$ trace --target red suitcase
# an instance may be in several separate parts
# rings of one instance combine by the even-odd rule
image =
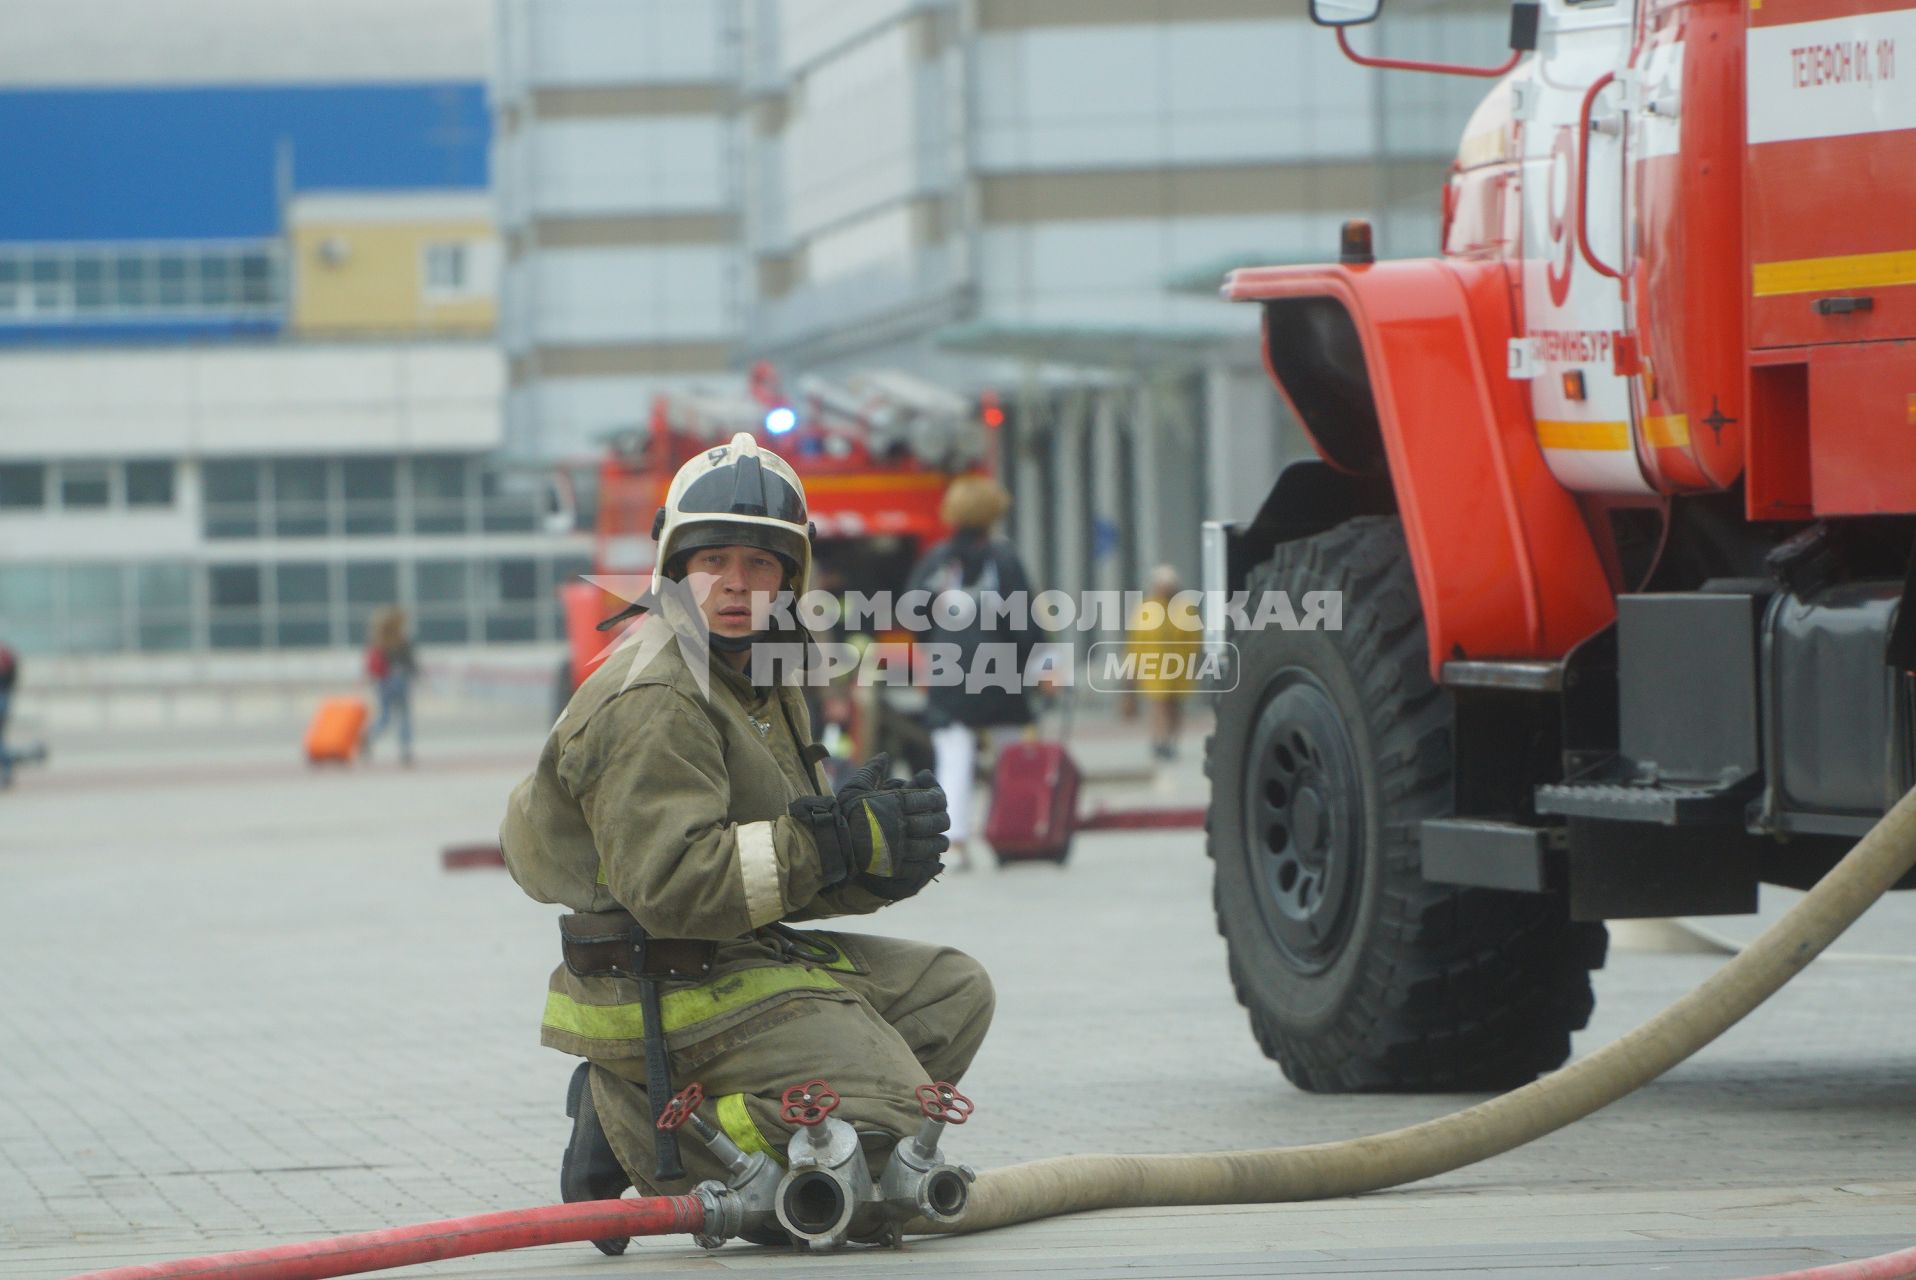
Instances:
[[[314,763],[325,761],[350,762],[357,754],[368,717],[368,707],[364,700],[356,697],[335,697],[323,701],[308,728],[304,744],[308,761]]]
[[[1068,854],[1075,827],[1080,775],[1063,742],[1023,741],[1003,747],[996,762],[985,836],[1001,864],[1012,861],[1050,861],[1062,865]]]

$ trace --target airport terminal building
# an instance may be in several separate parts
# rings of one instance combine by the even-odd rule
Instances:
[[[400,601],[433,646],[551,645],[560,633],[553,588],[590,564],[589,484],[569,506],[558,473],[584,474],[606,438],[643,420],[655,391],[730,380],[761,358],[790,375],[898,368],[967,395],[992,389],[1005,405],[1003,472],[1017,500],[1011,530],[1035,575],[1058,590],[1135,589],[1160,561],[1195,579],[1199,520],[1252,513],[1284,458],[1305,448],[1262,372],[1255,311],[1216,299],[1231,266],[1329,258],[1345,218],[1371,217],[1385,257],[1435,251],[1440,188],[1481,82],[1362,72],[1290,2],[1244,0],[333,0],[323,7],[187,0],[143,17],[138,41],[49,18],[0,51],[0,432],[0,633],[22,651],[74,655],[292,653],[357,645],[370,609]],[[1409,11],[1376,33],[1382,51],[1469,60],[1503,47],[1503,0],[1458,0],[1443,23]]]
[[[149,50],[144,64],[122,42],[104,85],[78,49],[34,67],[50,83],[20,83],[16,66],[0,88],[0,130],[9,140],[0,196],[0,640],[27,655],[173,655],[173,667],[207,666],[224,654],[356,648],[372,610],[397,601],[413,613],[421,642],[437,647],[550,642],[557,634],[555,584],[588,565],[589,540],[557,526],[546,487],[493,465],[502,441],[503,363],[494,339],[500,253],[491,194],[483,6],[435,6],[438,19],[469,17],[467,32],[436,30],[439,78],[401,78],[391,54],[286,37],[278,66],[253,58],[265,42],[242,40],[223,66],[218,42]]]

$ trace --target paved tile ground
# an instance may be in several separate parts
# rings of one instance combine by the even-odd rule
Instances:
[[[0,1276],[34,1277],[553,1201],[567,1059],[537,1047],[534,1028],[553,945],[552,910],[529,902],[501,872],[442,872],[441,846],[491,837],[506,791],[531,762],[541,727],[524,719],[472,717],[423,726],[420,768],[312,771],[296,761],[297,725],[60,737],[54,763],[0,799]],[[1638,1096],[1532,1147],[1407,1189],[1322,1204],[1108,1213],[823,1260],[734,1246],[710,1256],[677,1239],[648,1242],[617,1262],[577,1245],[434,1266],[447,1275],[683,1275],[810,1270],[961,1276],[1531,1275],[1744,1276],[1916,1244],[1916,985],[1906,964],[1819,965],[1723,1040]],[[967,1086],[981,1110],[950,1146],[981,1169],[1070,1152],[1214,1150],[1332,1140],[1426,1119],[1473,1099],[1307,1097],[1260,1057],[1231,998],[1210,916],[1208,867],[1194,833],[1084,836],[1067,868],[1023,867],[955,875],[864,927],[962,945],[989,964],[1000,992],[1000,1018]],[[1621,950],[1601,977],[1599,1015],[1579,1051],[1610,1040],[1700,980],[1720,957]],[[1192,804],[1203,795],[1194,758],[1151,780],[1136,733],[1087,718],[1078,745],[1104,802]],[[1893,900],[1874,911],[1855,950],[1908,952],[1916,901]]]

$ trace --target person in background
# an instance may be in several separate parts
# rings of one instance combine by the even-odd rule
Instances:
[[[6,744],[6,730],[9,717],[12,693],[16,682],[19,663],[14,651],[0,642],[0,788],[9,787],[12,782],[14,759]]]
[[[1031,591],[1028,575],[1010,543],[993,535],[993,528],[1011,508],[1010,494],[994,478],[968,474],[953,481],[942,500],[941,517],[954,531],[950,538],[931,547],[914,569],[907,589],[928,591],[934,600],[948,592],[961,592],[981,600],[987,595],[1006,598]],[[930,732],[935,758],[934,773],[949,802],[951,853],[959,871],[971,866],[967,844],[979,730],[1032,724],[1034,716],[1026,688],[985,687],[969,693],[963,683],[931,686],[927,691],[926,727]],[[1037,639],[1027,616],[1023,629],[1008,629],[1000,613],[987,628],[981,606],[971,626],[957,630],[936,629],[924,638],[932,642],[958,645],[960,670],[993,669],[979,658],[980,644],[1012,644],[1016,671],[1022,674]]]
[[[1176,569],[1166,563],[1152,570],[1144,602],[1126,634],[1131,653],[1138,657],[1140,673],[1134,690],[1126,697],[1125,718],[1133,718],[1140,695],[1149,708],[1148,723],[1153,758],[1164,762],[1176,759],[1185,698],[1197,688],[1187,672],[1197,635],[1179,626],[1170,614],[1169,603],[1181,588]],[[1152,604],[1158,605],[1155,618],[1150,617]]]
[[[369,759],[373,744],[384,732],[389,722],[396,719],[401,761],[406,765],[412,764],[412,723],[410,709],[410,692],[417,668],[405,612],[396,605],[377,611],[372,620],[366,658],[366,673],[375,683],[378,700],[377,718],[362,741],[361,754]]]

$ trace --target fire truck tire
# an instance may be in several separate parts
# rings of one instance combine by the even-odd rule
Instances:
[[[1428,883],[1420,876],[1419,821],[1450,811],[1453,707],[1429,675],[1419,598],[1398,519],[1368,516],[1282,546],[1249,576],[1250,595],[1281,590],[1304,620],[1307,592],[1341,592],[1340,629],[1254,628],[1236,633],[1238,683],[1218,700],[1217,728],[1206,749],[1213,796],[1207,826],[1218,928],[1226,940],[1231,978],[1260,1045],[1295,1085],[1314,1092],[1502,1090],[1561,1065],[1593,1008],[1589,970],[1603,963],[1604,926],[1570,922],[1562,898]]]

